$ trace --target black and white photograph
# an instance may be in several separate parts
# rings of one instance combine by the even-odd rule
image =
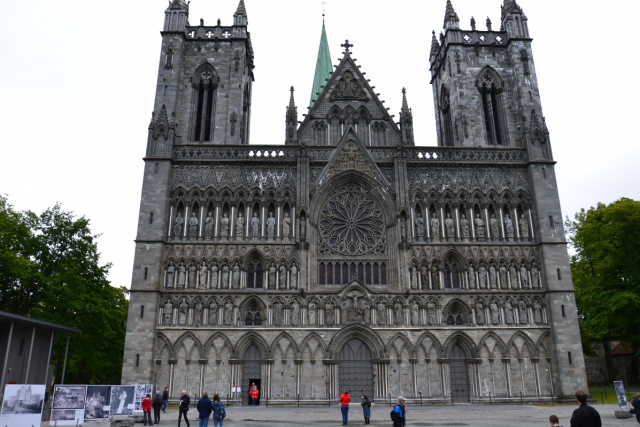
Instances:
[[[85,409],[85,419],[89,420],[94,419],[102,419],[109,416],[109,408],[111,396],[111,386],[87,386]]]
[[[86,386],[56,386],[54,392],[53,409],[84,409],[85,404]]]
[[[135,386],[111,386],[111,394],[110,415],[129,415],[133,413],[134,405]]]
[[[53,409],[51,416],[51,422],[59,421],[71,421],[75,424],[76,416],[76,410],[70,409]]]
[[[43,404],[45,392],[45,385],[25,385],[7,384],[5,389],[0,418],[0,425],[4,426],[8,425],[14,427],[23,427],[40,426],[40,422],[42,415]]]
[[[149,394],[153,397],[152,390],[152,385],[135,385],[135,407],[134,412],[142,412],[141,404],[146,395]]]

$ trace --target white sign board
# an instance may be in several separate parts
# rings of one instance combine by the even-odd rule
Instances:
[[[621,410],[627,410],[628,408],[624,386],[622,381],[614,381],[614,387],[616,392],[618,403],[619,406]]]
[[[60,385],[54,387],[54,393],[51,416],[51,424],[64,425],[70,425],[83,424],[85,416],[85,409],[87,385]]]
[[[4,426],[19,427],[40,427],[41,423],[43,406],[45,391],[45,385],[28,385],[6,384],[0,417],[0,425]]]

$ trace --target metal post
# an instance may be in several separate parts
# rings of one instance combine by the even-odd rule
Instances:
[[[55,336],[55,332],[53,329],[51,332],[51,336],[48,355],[47,360],[47,364],[45,372],[45,377],[44,381],[46,385],[45,386],[45,392],[48,393],[48,388],[49,384],[46,384],[48,380],[48,375],[49,369],[52,350],[54,337]]]
[[[11,322],[10,327],[5,354],[3,365],[3,368],[0,380],[0,396],[4,397],[4,392],[5,374],[7,370],[8,357],[11,344],[12,335],[14,324],[14,322]]]
[[[603,395],[602,391],[600,391],[601,399],[601,404],[604,404]]]
[[[523,396],[522,391],[520,391],[521,405],[523,405]]]
[[[491,406],[492,404],[492,399],[491,392],[489,392],[490,404]]]
[[[554,396],[552,393],[551,396],[552,406],[554,406]]]
[[[420,398],[420,406],[422,406],[422,394],[423,393],[419,392]]]
[[[29,349],[29,353],[27,365],[24,382],[25,384],[29,384],[30,383],[29,378],[30,368],[32,357],[33,345],[35,340],[36,328],[37,327],[33,326],[31,328],[31,340]]]
[[[299,408],[300,404],[300,396],[301,395],[297,394],[297,405]]]
[[[66,372],[67,359],[69,346],[70,336],[72,335],[68,334],[66,346],[64,361],[62,376],[61,381],[61,385],[64,385],[64,379]]]

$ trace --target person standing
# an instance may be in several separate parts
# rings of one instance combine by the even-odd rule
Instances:
[[[208,392],[205,391],[202,398],[198,401],[197,405],[197,409],[199,413],[199,427],[208,427],[209,418],[213,410],[213,406],[211,401],[208,396]]]
[[[163,405],[163,400],[158,390],[152,402],[152,406],[154,411],[154,425],[155,425],[159,424],[160,420],[160,412]]]
[[[586,403],[587,395],[584,391],[578,390],[575,394],[576,400],[580,407],[574,411],[571,418],[570,425],[572,427],[603,427],[599,413],[592,407]]]
[[[636,418],[639,424],[640,422],[640,393],[637,393],[633,400],[632,399],[631,405],[633,406]]]
[[[259,393],[259,391],[255,383],[252,383],[249,392],[251,400],[251,404],[254,408],[257,404]]]
[[[405,400],[402,396],[398,397],[398,402],[395,406],[393,412],[393,427],[405,427],[406,423],[406,409],[404,404]]]
[[[187,395],[186,390],[182,390],[180,398],[179,412],[178,423],[178,427],[180,427],[181,419],[183,416],[187,427],[191,426],[187,418],[187,413],[189,409],[190,399],[191,398]]]
[[[549,419],[551,427],[560,427],[559,422],[559,418],[555,415],[551,415]]]
[[[141,405],[143,412],[143,422],[144,426],[147,426],[147,421],[149,426],[153,425],[152,424],[151,419],[151,412],[152,402],[150,394],[147,394],[143,400],[142,399]]]
[[[168,404],[169,394],[169,387],[166,387],[164,391],[163,392],[162,398],[163,402],[162,412],[165,412],[166,414],[166,408]]]
[[[371,403],[370,401],[366,395],[362,395],[362,400],[361,404],[363,408],[363,413],[365,421],[364,425],[365,424],[370,424],[371,408]]]
[[[350,396],[347,391],[348,390],[343,390],[343,392],[339,399],[341,406],[341,410],[343,422],[342,426],[346,426],[348,423],[348,415],[350,400],[351,400]]]
[[[213,412],[214,427],[223,427],[224,419],[226,417],[226,413],[225,409],[224,404],[220,399],[219,395],[215,393],[213,400],[212,406]]]

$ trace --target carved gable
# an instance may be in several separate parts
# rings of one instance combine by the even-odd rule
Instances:
[[[346,70],[338,82],[334,86],[330,97],[330,101],[334,102],[338,100],[353,100],[368,101],[369,99],[361,84],[350,70]]]
[[[363,154],[359,150],[354,141],[348,141],[334,164],[332,169],[328,172],[327,178],[330,178],[337,174],[348,170],[352,170],[364,173],[372,177],[375,177]]]

